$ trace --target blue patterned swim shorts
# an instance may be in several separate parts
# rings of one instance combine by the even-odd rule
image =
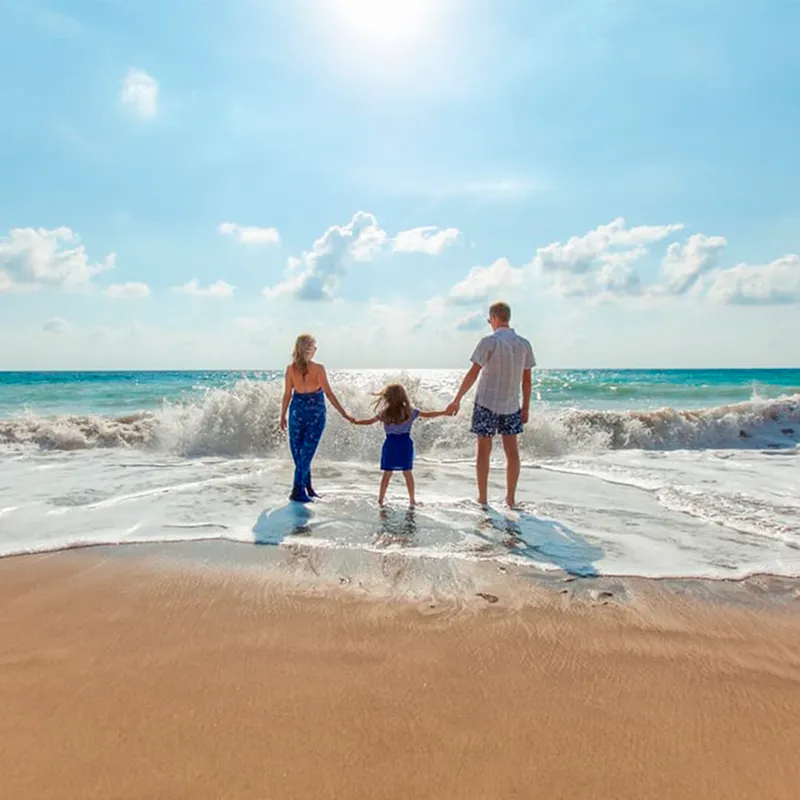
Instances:
[[[475,403],[472,417],[471,432],[481,437],[492,437],[498,434],[503,435],[521,435],[523,430],[521,410],[508,414],[499,414]]]

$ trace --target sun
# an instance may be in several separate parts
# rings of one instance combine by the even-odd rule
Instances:
[[[425,37],[429,33],[428,29],[436,10],[437,0],[329,0],[334,18],[350,37],[361,39],[367,43],[380,48],[406,46]]]

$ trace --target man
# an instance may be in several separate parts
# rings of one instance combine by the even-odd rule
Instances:
[[[457,394],[447,410],[451,414],[457,414],[462,400],[480,375],[473,412],[471,430],[477,437],[476,471],[478,488],[478,502],[482,505],[488,504],[488,480],[493,439],[496,434],[501,434],[506,457],[506,504],[512,508],[516,503],[516,488],[520,472],[520,462],[517,438],[528,421],[531,392],[531,375],[535,360],[531,345],[510,327],[511,310],[508,304],[499,301],[490,307],[488,321],[494,332],[480,340],[471,357],[472,366],[464,378]],[[522,401],[520,405],[520,386],[522,390]]]

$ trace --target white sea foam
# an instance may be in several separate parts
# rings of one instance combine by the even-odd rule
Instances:
[[[394,487],[394,510],[381,514],[375,503],[381,431],[350,426],[332,411],[315,466],[316,483],[326,494],[324,501],[304,509],[286,502],[292,470],[285,436],[278,427],[280,388],[275,382],[241,381],[226,389],[211,389],[196,399],[122,417],[21,415],[0,421],[0,555],[97,544],[223,539],[241,543],[369,552],[399,551],[407,558],[486,560],[583,575],[614,574],[657,576],[739,577],[760,572],[800,576],[800,394],[690,411],[589,411],[537,404],[521,442],[524,466],[519,495],[525,504],[522,512],[482,511],[474,503],[473,438],[468,431],[468,407],[458,417],[422,421],[415,426],[418,493],[424,505],[410,516],[403,507],[402,481]],[[454,391],[452,383],[405,378],[419,406],[442,408]],[[338,388],[344,405],[359,415],[369,412],[370,377]],[[502,469],[493,471],[491,497],[502,500]]]
[[[285,449],[285,437],[279,429],[281,390],[279,383],[242,381],[227,389],[211,389],[192,402],[164,404],[159,410],[116,417],[94,415],[41,417],[30,412],[0,421],[0,445],[35,445],[45,450],[68,450],[119,447],[134,447],[191,457],[206,455],[233,456],[274,454]],[[769,400],[758,400],[698,410],[605,411],[572,409],[538,404],[533,407],[531,421],[520,441],[524,453],[531,457],[561,455],[569,452],[632,449],[784,448],[796,446],[800,439],[800,394]],[[415,431],[418,452],[435,454],[466,452],[472,447],[466,408],[457,419],[445,418],[418,425]],[[374,431],[351,427],[332,412],[322,453],[330,458],[373,460],[381,437]],[[356,414],[368,415],[371,397],[366,387],[341,387],[342,402]],[[417,403],[424,408],[443,408],[450,396],[410,381]]]

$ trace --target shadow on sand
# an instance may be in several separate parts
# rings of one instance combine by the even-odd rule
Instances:
[[[310,535],[312,531],[313,512],[306,504],[290,502],[286,505],[275,509],[263,510],[252,529],[255,544],[278,546],[287,535]]]
[[[599,575],[593,563],[604,557],[604,550],[558,522],[537,517],[527,512],[509,512],[509,517],[488,507],[478,527],[477,535],[494,543],[497,541],[486,535],[488,530],[499,532],[503,537],[502,543],[512,554],[522,556],[538,563],[550,563],[570,575],[580,577],[595,577]]]

